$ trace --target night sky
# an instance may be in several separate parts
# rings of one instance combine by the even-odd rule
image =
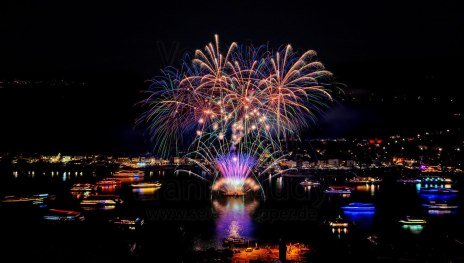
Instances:
[[[319,58],[335,75],[338,81],[345,84],[347,94],[383,94],[387,97],[396,94],[412,97],[423,96],[436,96],[454,101],[454,105],[444,102],[422,106],[397,106],[393,103],[373,108],[367,103],[340,105],[323,117],[314,132],[318,136],[377,135],[391,130],[433,127],[451,124],[442,122],[445,118],[439,115],[461,110],[459,92],[462,86],[463,36],[464,29],[462,9],[458,8],[457,1],[290,1],[251,3],[247,1],[185,1],[162,1],[41,1],[6,0],[0,2],[0,80],[64,80],[87,84],[80,86],[58,87],[0,88],[0,151],[97,152],[145,152],[151,148],[140,129],[134,128],[134,120],[142,110],[135,104],[143,98],[142,90],[148,87],[147,80],[159,73],[160,68],[175,64],[185,52],[192,52],[212,40],[215,33],[219,34],[223,43],[234,41],[269,45],[275,48],[290,42],[297,50],[315,49]]]

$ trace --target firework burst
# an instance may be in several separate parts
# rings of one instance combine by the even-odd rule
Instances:
[[[179,70],[168,68],[161,77],[154,79],[148,97],[144,102],[148,108],[139,121],[147,121],[157,151],[162,154],[170,154],[175,149],[185,147],[189,149],[187,156],[198,164],[204,171],[200,177],[211,181],[214,189],[221,189],[225,192],[245,192],[259,187],[259,178],[263,171],[268,172],[282,156],[279,143],[289,135],[297,137],[300,130],[314,120],[318,112],[327,107],[326,103],[331,101],[331,96],[326,88],[332,76],[317,59],[315,51],[308,51],[300,55],[292,50],[290,45],[276,52],[271,51],[265,46],[255,48],[251,46],[243,46],[233,43],[222,54],[218,36],[214,36],[216,41],[205,46],[204,50],[196,50],[194,60],[185,60]],[[255,185],[250,181],[251,177],[255,179]]]

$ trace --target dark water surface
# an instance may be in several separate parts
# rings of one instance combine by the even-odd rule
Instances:
[[[43,169],[41,170],[1,171],[1,196],[46,193],[56,195],[55,200],[48,202],[48,209],[35,206],[0,205],[1,225],[2,255],[12,257],[18,262],[25,260],[33,262],[107,262],[125,260],[129,262],[193,262],[196,251],[222,248],[222,240],[230,235],[238,235],[250,241],[251,246],[275,245],[281,237],[288,242],[308,244],[311,249],[308,262],[330,262],[342,260],[354,260],[361,262],[464,262],[464,234],[462,202],[462,195],[423,196],[419,192],[419,186],[414,184],[404,185],[396,182],[397,174],[383,174],[384,182],[379,185],[357,185],[350,196],[328,195],[323,194],[324,185],[343,183],[344,177],[325,176],[321,187],[305,188],[299,184],[303,178],[274,178],[263,183],[266,195],[266,200],[259,196],[249,197],[210,198],[209,186],[199,179],[185,175],[174,175],[172,170],[161,170],[145,171],[144,181],[159,181],[164,185],[157,191],[146,190],[134,192],[128,183],[111,193],[120,195],[125,203],[113,210],[83,211],[87,221],[80,224],[46,224],[40,218],[51,208],[81,210],[79,203],[68,191],[74,182],[94,182],[112,174],[106,170],[75,170],[70,171]],[[117,216],[136,216],[145,218],[146,224],[139,231],[124,231],[115,228],[107,221]],[[448,212],[439,211],[429,212],[421,205],[435,199],[444,199],[447,203],[460,205],[456,211]],[[339,208],[351,202],[370,202],[376,204],[375,212],[345,213]],[[427,220],[426,226],[402,227],[397,221],[407,215],[423,218]],[[332,229],[323,223],[340,215],[352,224],[348,229]],[[462,190],[460,179],[456,177],[453,185],[430,185],[427,187],[450,187]]]

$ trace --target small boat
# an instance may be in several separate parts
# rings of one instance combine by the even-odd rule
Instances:
[[[413,218],[409,216],[406,217],[406,218],[399,220],[399,224],[400,223],[404,225],[423,225],[427,223],[426,220],[421,219]]]
[[[70,210],[50,209],[47,214],[43,216],[43,220],[50,222],[80,222],[85,220],[85,217],[79,212]]]
[[[144,171],[138,170],[122,170],[117,172],[112,176],[117,177],[143,177],[144,175]]]
[[[341,209],[345,211],[374,211],[375,209],[375,208],[374,204],[370,203],[366,203],[354,202],[356,203],[351,203],[345,206],[342,206]]]
[[[398,183],[409,184],[417,184],[423,182],[419,179],[409,178],[401,178],[397,180]]]
[[[340,216],[333,220],[329,220],[328,223],[330,227],[335,228],[347,228],[349,225],[348,221],[343,220]]]
[[[97,190],[95,185],[86,183],[87,184],[75,184],[71,187],[70,191],[73,192],[89,192]]]
[[[324,193],[329,194],[350,194],[352,193],[352,189],[350,187],[342,186],[332,186],[325,190],[324,189]]]
[[[350,183],[357,184],[374,184],[382,182],[382,179],[377,177],[355,177],[347,181]]]
[[[111,223],[111,224],[120,228],[129,230],[133,231],[140,227],[144,225],[144,219],[143,219],[139,217],[117,217],[108,221]]]
[[[1,203],[6,204],[26,204],[41,205],[45,202],[43,201],[49,197],[49,195],[47,194],[36,194],[38,195],[24,196],[6,196],[2,201],[1,199]]]
[[[431,189],[426,188],[425,189],[421,189],[420,192],[422,194],[455,194],[459,193],[459,190],[447,188],[429,188]]]
[[[300,185],[305,186],[320,186],[321,183],[318,181],[314,180],[310,180],[306,178],[305,180],[300,183]]]
[[[135,189],[140,188],[159,188],[161,187],[161,183],[157,182],[146,182],[142,183],[137,183],[131,184],[131,187]]]
[[[121,180],[117,178],[106,178],[96,182],[97,186],[103,187],[108,186],[117,186],[121,185]]]
[[[436,203],[432,201],[433,202],[431,202],[427,204],[423,204],[422,206],[427,209],[432,210],[449,210],[456,209],[460,206],[456,205],[450,205],[446,203]]]
[[[117,196],[115,195],[97,195],[95,196],[90,196],[81,201],[80,205],[84,207],[91,208],[100,208],[105,209],[105,207],[108,208],[114,208],[118,205],[122,204],[123,202],[124,201]]]
[[[451,183],[453,182],[452,179],[438,176],[423,176],[422,178],[421,176],[421,181],[425,183]]]

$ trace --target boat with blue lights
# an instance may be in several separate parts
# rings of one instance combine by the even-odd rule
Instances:
[[[341,209],[345,211],[355,211],[359,212],[368,211],[375,211],[375,207],[374,204],[370,203],[369,203],[353,202],[355,203],[351,203],[345,206],[342,206]]]
[[[459,193],[459,190],[447,188],[424,188],[420,190],[421,195],[422,194],[455,194]]]

